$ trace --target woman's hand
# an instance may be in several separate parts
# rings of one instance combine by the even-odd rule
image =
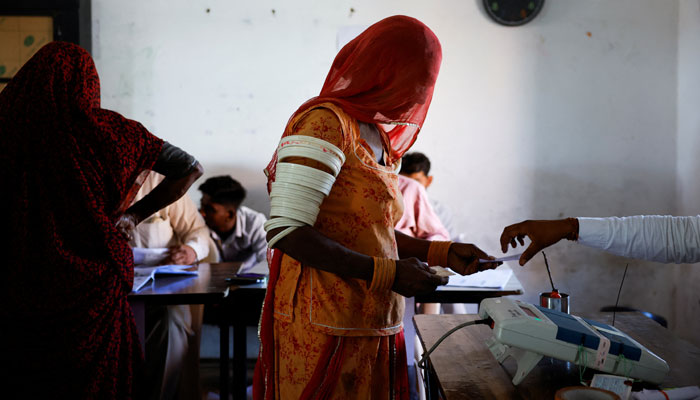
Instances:
[[[119,218],[116,223],[116,229],[126,237],[128,241],[132,241],[134,239],[133,232],[138,224],[139,223],[138,218],[134,215],[130,213],[123,213]]]
[[[578,237],[578,219],[574,218],[568,218],[560,220],[529,220],[508,226],[504,230],[500,238],[503,253],[507,251],[509,243],[513,248],[517,247],[516,239],[524,247],[524,236],[530,237],[531,243],[521,256],[519,262],[521,266],[528,262],[532,257],[542,250],[556,243],[564,238],[575,241]]]
[[[485,263],[481,263],[479,259],[491,259],[495,258],[488,255],[473,244],[461,243],[454,242],[450,247],[448,254],[448,266],[454,271],[462,275],[467,275],[486,270],[493,269],[502,264],[501,262]]]
[[[396,272],[394,282],[391,290],[406,297],[411,297],[417,294],[421,294],[434,291],[440,285],[445,285],[448,281],[448,277],[440,277],[430,270],[427,264],[416,258],[409,258],[405,259],[396,260]]]

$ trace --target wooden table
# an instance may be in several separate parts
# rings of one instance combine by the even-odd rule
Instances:
[[[196,304],[213,305],[222,303],[229,293],[232,287],[225,279],[233,276],[240,267],[241,263],[237,262],[226,263],[210,264],[205,263],[198,265],[198,276],[157,277],[155,281],[135,293],[133,292],[128,295],[128,299],[133,311],[142,347],[145,343],[145,304],[164,305]],[[221,398],[228,399],[228,386],[229,382],[228,373],[228,325],[220,326],[221,332],[226,334],[220,338],[221,353],[220,362],[220,384]],[[245,358],[245,348],[243,357]]]
[[[491,335],[491,329],[483,324],[460,329],[442,342],[429,358],[430,389],[434,399],[437,393],[446,400],[471,399],[553,399],[556,391],[562,387],[579,385],[579,368],[573,364],[545,356],[517,387],[510,382],[516,371],[516,363],[510,358],[501,367],[484,343]],[[639,313],[617,313],[615,326],[665,360],[670,365],[670,371],[661,386],[668,387],[700,385],[700,349],[688,342],[677,337],[670,331]],[[415,315],[414,322],[422,344],[429,349],[445,332],[461,323],[479,318],[477,314],[464,315]],[[584,313],[579,316],[610,324],[612,313]],[[589,380],[594,372],[587,368],[584,378]]]

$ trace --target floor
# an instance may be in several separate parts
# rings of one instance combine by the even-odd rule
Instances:
[[[219,330],[216,326],[205,324],[202,331],[202,340],[200,354],[200,380],[202,391],[202,399],[213,400],[219,398]],[[249,386],[252,382],[252,377],[259,346],[257,336],[256,327],[249,327],[247,333],[247,379]],[[411,339],[415,334],[412,321],[412,313],[408,313],[405,321],[407,353],[410,357],[414,352],[413,348],[414,340]],[[415,367],[412,359],[409,365],[409,383],[411,390],[411,400],[418,400],[418,395],[415,387]],[[233,357],[232,351],[233,347],[233,333],[231,328],[229,342],[230,358]],[[412,301],[407,308],[408,310],[413,308]]]
[[[208,324],[204,324],[202,330],[202,341],[200,349],[200,386],[202,390],[202,399],[212,400],[219,399],[219,328]],[[253,372],[258,351],[259,345],[257,337],[256,327],[249,327],[246,334],[247,344],[247,379],[248,385],[252,384]],[[233,355],[233,329],[231,329],[229,340],[229,358],[232,359]]]
[[[202,390],[202,400],[214,400],[219,399],[219,359],[200,359],[200,386]],[[249,359],[247,363],[247,379],[248,385],[252,384],[252,380],[255,363],[255,359]]]
[[[202,390],[202,400],[216,400],[220,399],[219,394],[219,368],[218,359],[200,359],[200,382]],[[415,366],[411,365],[410,364],[408,373],[409,377],[409,386],[411,387],[410,400],[418,400],[418,396],[416,391],[412,389],[415,388]],[[247,365],[247,379],[249,386],[252,382],[253,372],[255,364],[255,359],[249,359]],[[249,392],[249,399],[252,399]]]

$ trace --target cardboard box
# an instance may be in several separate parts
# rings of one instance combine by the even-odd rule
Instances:
[[[19,69],[27,61],[43,46],[53,40],[53,21],[51,17],[45,16],[0,16],[0,76],[5,77],[12,77]]]
[[[5,16],[0,16],[0,32],[15,32],[19,31],[19,23],[20,19],[19,17]]]
[[[0,77],[6,78],[10,78],[14,76],[19,70],[21,66],[15,59],[8,60],[4,60],[0,59]]]

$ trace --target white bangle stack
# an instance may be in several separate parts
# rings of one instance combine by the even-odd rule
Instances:
[[[329,194],[337,176],[345,160],[345,156],[341,149],[330,143],[317,138],[298,135],[283,137],[278,148],[278,160],[275,177],[275,181],[271,185],[271,219],[266,222],[264,226],[267,231],[283,227],[287,227],[269,241],[268,247],[272,248],[274,244],[297,228],[301,226],[314,224],[319,213],[321,202]],[[314,168],[297,164],[282,162],[283,158],[300,157],[310,159],[321,163],[331,170],[333,174]]]

